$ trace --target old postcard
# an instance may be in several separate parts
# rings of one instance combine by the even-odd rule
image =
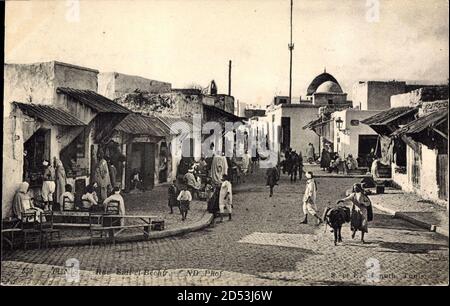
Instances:
[[[217,294],[180,289],[175,300],[208,303],[220,301],[269,301],[274,298],[272,288],[236,291],[232,286],[372,285],[449,285],[448,198],[449,5],[446,0],[213,0],[104,0],[16,1],[5,1],[5,47],[3,117],[2,225],[1,285],[82,286],[118,285],[163,286],[231,286]]]

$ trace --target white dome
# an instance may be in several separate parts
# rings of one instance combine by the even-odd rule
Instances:
[[[336,83],[332,81],[327,81],[323,83],[317,88],[316,93],[343,93],[343,92],[340,86]]]

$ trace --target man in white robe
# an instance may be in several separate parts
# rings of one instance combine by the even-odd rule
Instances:
[[[307,224],[307,219],[308,213],[315,217],[318,221],[318,225],[322,224],[322,219],[318,216],[317,211],[316,198],[317,200],[317,185],[314,179],[313,180],[313,176],[312,172],[307,172],[305,176],[307,177],[306,187],[303,199],[303,206],[304,220],[300,223],[303,224]]]
[[[219,196],[219,206],[221,217],[221,222],[223,219],[223,214],[228,213],[230,221],[232,217],[232,187],[231,183],[227,180],[223,180],[221,186]]]

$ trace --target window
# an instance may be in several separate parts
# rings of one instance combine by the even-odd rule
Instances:
[[[352,126],[358,126],[360,122],[358,121],[360,120],[351,120],[350,123]]]

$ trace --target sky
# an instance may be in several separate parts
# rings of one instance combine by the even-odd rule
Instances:
[[[172,83],[173,88],[187,87],[194,83],[206,87],[213,78],[220,93],[228,93],[228,61],[232,59],[232,95],[243,103],[269,105],[275,95],[287,95],[289,88],[289,26],[290,0],[90,0],[18,1],[6,1],[5,58],[6,63],[30,63],[55,60],[97,69],[103,72],[114,71]],[[403,80],[411,83],[446,84],[449,77],[449,37],[448,0],[293,0],[293,39],[295,46],[293,57],[293,97],[305,96],[307,87],[314,77],[325,70],[336,78],[351,100],[352,85],[359,80]]]

